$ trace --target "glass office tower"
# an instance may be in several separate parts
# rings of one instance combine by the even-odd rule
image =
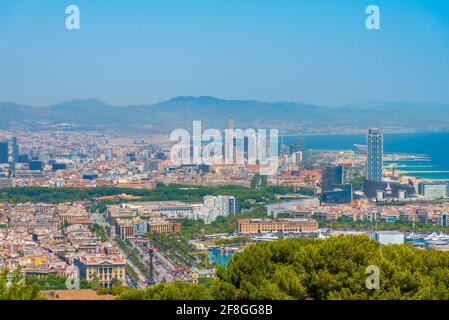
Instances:
[[[382,174],[383,166],[383,136],[378,129],[370,129],[367,136],[367,161],[366,166],[367,176],[367,180],[378,181],[382,181],[383,177],[383,172]]]
[[[4,164],[8,163],[8,157],[9,153],[8,142],[0,142],[0,164]]]

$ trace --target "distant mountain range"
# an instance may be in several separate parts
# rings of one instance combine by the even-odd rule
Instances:
[[[237,128],[277,128],[285,132],[299,132],[306,133],[353,132],[371,127],[378,127],[386,131],[449,130],[449,104],[393,102],[375,102],[356,104],[338,107],[328,107],[292,102],[276,102],[270,103],[251,100],[225,100],[212,97],[177,97],[167,101],[151,105],[112,106],[94,99],[68,101],[55,105],[43,107],[36,107],[11,103],[0,103],[0,128],[15,128],[31,130],[95,130],[122,133],[167,133],[176,128],[191,129],[193,120],[201,120],[204,127],[224,128],[230,116],[234,117]]]

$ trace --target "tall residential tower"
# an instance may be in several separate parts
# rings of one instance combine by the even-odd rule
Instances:
[[[378,129],[370,129],[367,136],[366,140],[367,148],[367,163],[366,161],[367,180],[378,181],[382,181],[383,177],[383,172],[382,174],[383,166],[383,136]]]
[[[17,142],[17,138],[15,137],[16,136],[12,137],[12,150],[13,162],[14,164],[18,163],[19,157],[19,147]]]

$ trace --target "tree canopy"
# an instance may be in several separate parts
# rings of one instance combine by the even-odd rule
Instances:
[[[40,287],[36,284],[28,284],[25,280],[21,273],[20,269],[18,269],[13,272],[6,270],[1,271],[0,276],[0,300],[34,300],[43,299],[40,294]]]
[[[449,299],[449,253],[435,250],[419,250],[407,245],[394,245],[382,246],[377,242],[365,236],[340,236],[327,239],[293,239],[256,244],[235,255],[227,267],[219,268],[217,272],[218,279],[213,281],[209,289],[196,284],[179,283],[158,285],[145,291],[127,290],[122,293],[121,299],[182,299],[199,300],[206,299],[241,300],[257,300],[261,299],[274,300],[334,300],[338,299],[353,300],[399,299],[410,300],[419,299],[444,300]],[[368,289],[366,285],[367,278],[371,275],[366,271],[369,266],[376,266],[380,272],[380,285],[378,289]]]
[[[207,281],[207,285],[181,282],[177,283],[164,283],[145,290],[139,290],[122,287],[115,292],[118,299],[129,300],[276,300],[393,300],[449,300],[449,253],[435,250],[419,250],[407,245],[394,245],[382,246],[377,242],[365,236],[340,236],[327,239],[290,239],[256,244],[235,255],[227,267],[218,267],[217,272],[218,279]],[[10,274],[5,270],[0,273],[0,300],[25,300],[42,299],[39,293],[40,285],[34,281],[25,281],[19,269]],[[375,289],[367,288],[366,283],[370,275],[367,270],[371,265],[379,269],[379,287]]]
[[[83,200],[94,200],[101,197],[125,194],[140,197],[137,201],[175,201],[173,200],[192,202],[202,201],[204,196],[209,195],[225,195],[236,196],[241,204],[245,206],[245,200],[249,199],[253,199],[257,202],[271,202],[276,200],[275,194],[285,194],[295,192],[292,188],[281,186],[272,187],[265,186],[257,190],[241,186],[221,186],[217,187],[203,186],[167,185],[160,184],[154,189],[119,188],[113,187],[100,187],[83,189],[81,188],[57,188],[35,187],[22,187],[0,188],[0,202],[13,203],[37,202],[54,203],[71,202]],[[91,209],[104,209],[104,205],[119,202],[135,201],[136,200],[123,200],[116,201],[107,200],[96,202]],[[306,188],[300,192],[310,192]]]

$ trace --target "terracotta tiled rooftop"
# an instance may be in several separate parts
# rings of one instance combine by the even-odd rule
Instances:
[[[82,289],[78,290],[58,290],[42,291],[42,295],[48,299],[53,300],[115,300],[114,296],[110,295],[98,295],[95,290],[87,289]]]

